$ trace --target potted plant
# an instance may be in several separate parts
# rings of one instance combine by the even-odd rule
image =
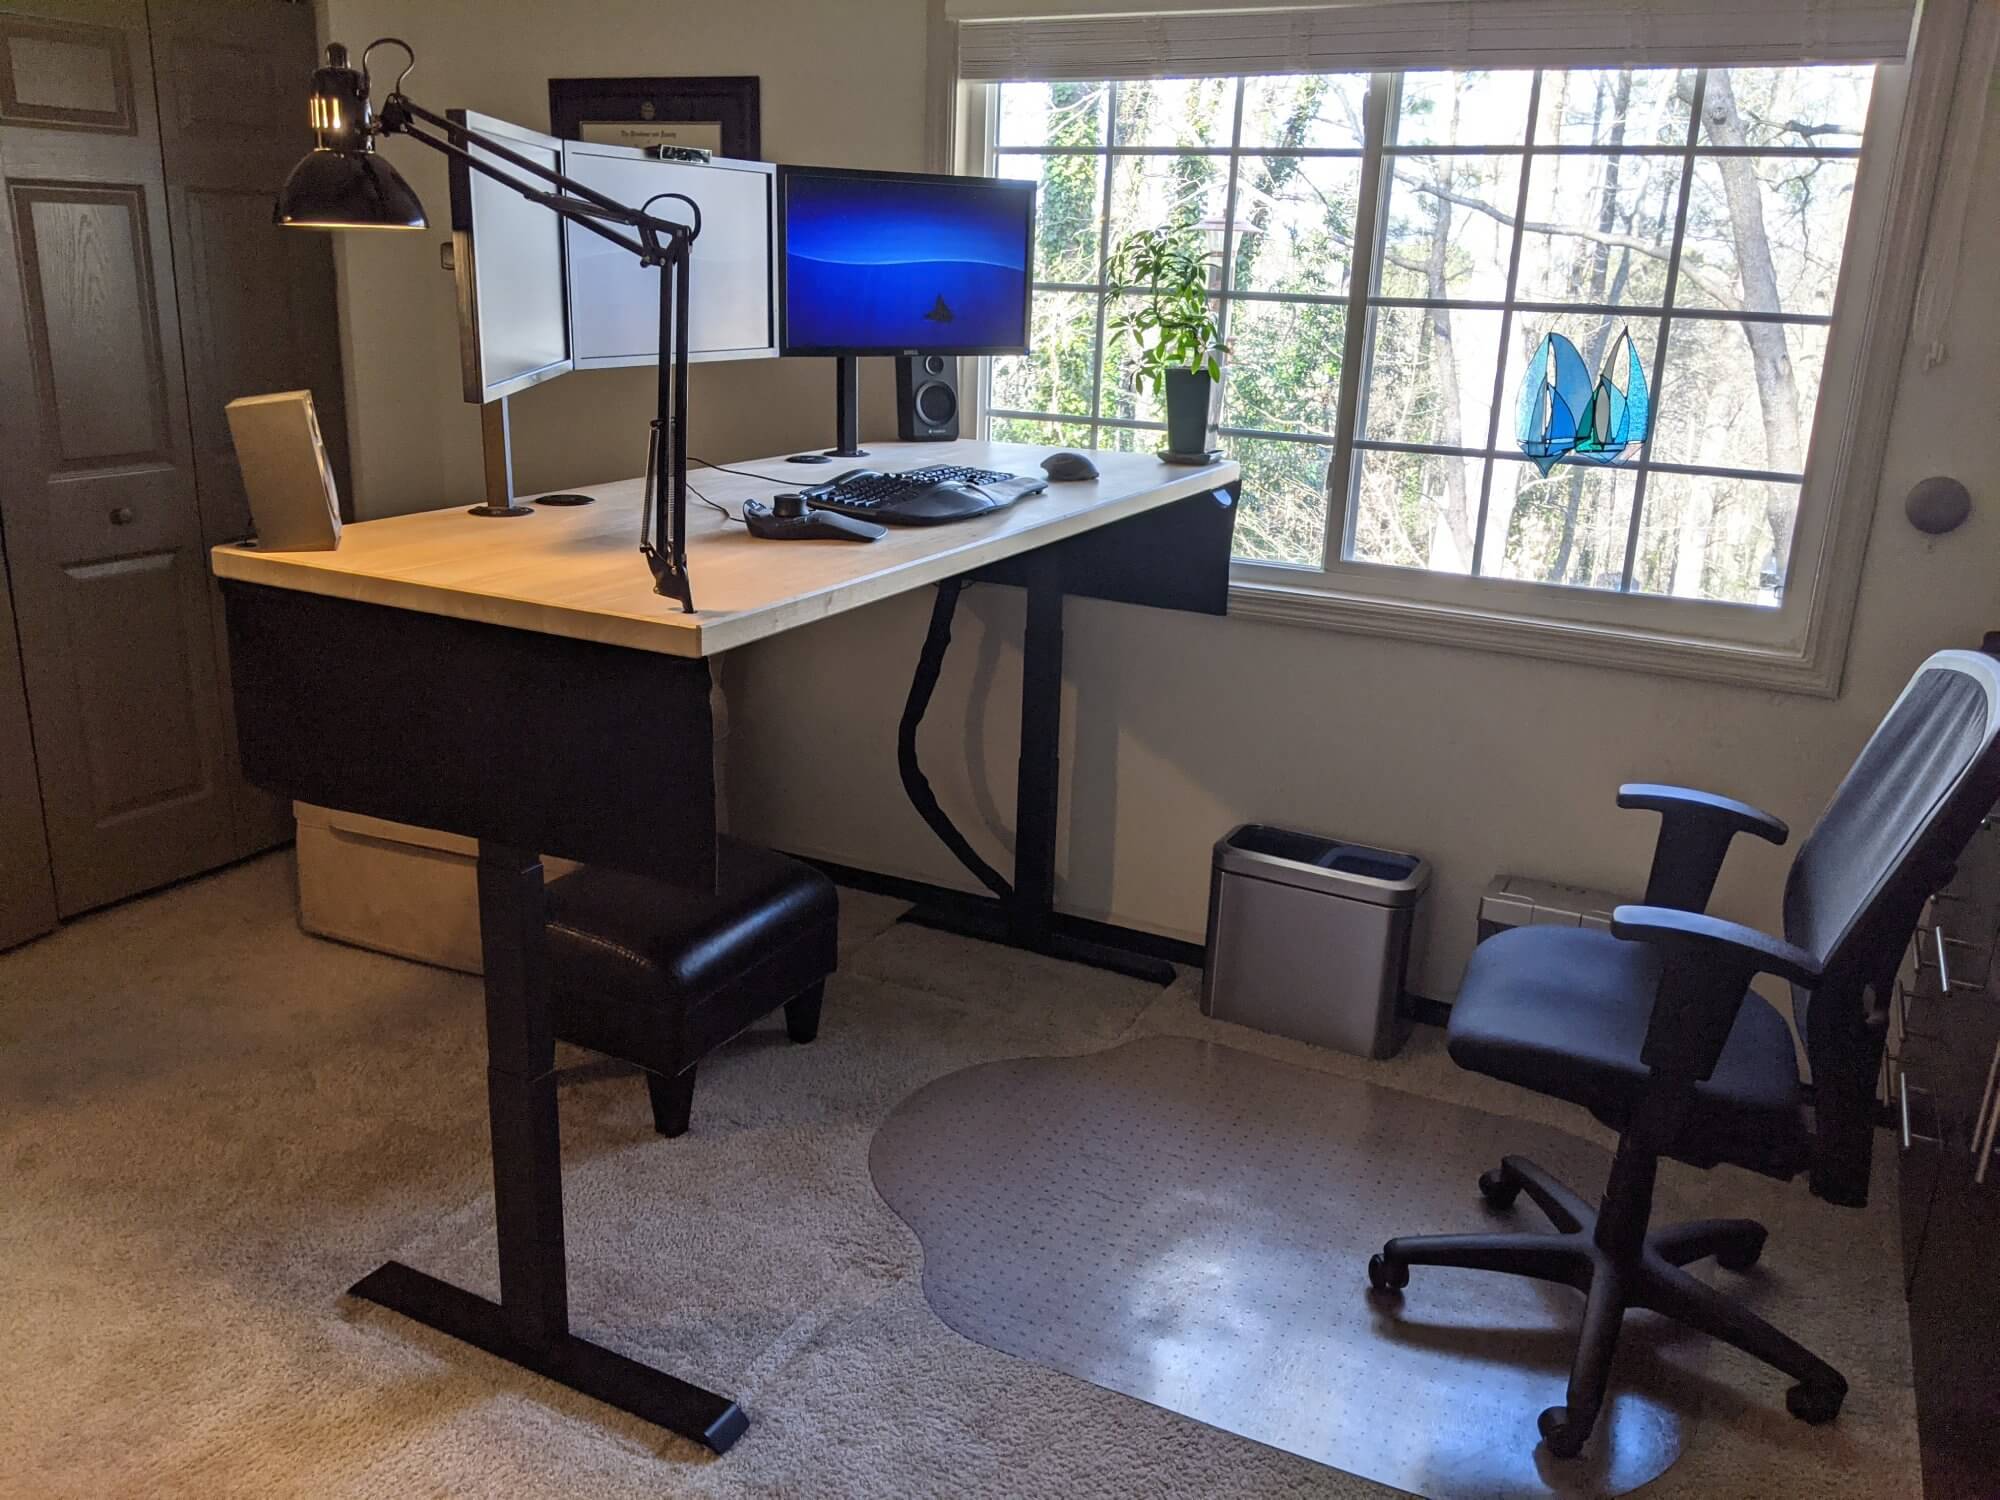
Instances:
[[[1211,257],[1191,231],[1162,228],[1134,232],[1119,242],[1108,263],[1109,290],[1117,301],[1108,325],[1114,336],[1129,339],[1137,357],[1135,385],[1149,386],[1166,401],[1169,453],[1199,454],[1205,451],[1212,383],[1221,376],[1221,333],[1209,301]]]

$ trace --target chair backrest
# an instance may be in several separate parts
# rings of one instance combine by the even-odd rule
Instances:
[[[1794,989],[1794,1013],[1805,1039],[1814,1085],[1815,1145],[1811,1179],[1814,1192],[1837,1203],[1866,1202],[1875,1091],[1886,1033],[1888,1001],[1904,951],[1926,900],[1948,880],[1964,848],[2000,796],[2000,660],[1975,651],[1940,651],[1923,663],[1865,746],[1797,853],[1788,878],[1783,910],[1785,937],[1820,960],[1826,977],[1811,992]]]

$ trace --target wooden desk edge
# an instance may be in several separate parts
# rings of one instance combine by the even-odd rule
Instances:
[[[216,577],[687,658],[710,656],[974,570],[980,567],[1239,480],[1241,467],[1231,459],[1175,473],[1153,488],[1136,491],[1025,529],[971,539],[877,573],[745,610],[659,617],[552,604],[496,593],[480,593],[346,569],[317,561],[339,553],[266,554],[242,544],[223,544],[211,549],[211,567]],[[945,526],[932,532],[945,544],[966,533],[962,526]],[[701,597],[700,559],[690,557],[696,603]],[[632,564],[636,574],[644,567],[635,549]]]

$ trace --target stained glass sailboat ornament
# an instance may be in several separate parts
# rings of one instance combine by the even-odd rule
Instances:
[[[1520,447],[1545,477],[1561,459],[1602,464],[1617,462],[1650,435],[1651,406],[1643,369],[1628,330],[1621,330],[1594,385],[1582,356],[1573,343],[1561,334],[1546,334],[1536,348],[1523,381],[1517,412],[1517,435]]]

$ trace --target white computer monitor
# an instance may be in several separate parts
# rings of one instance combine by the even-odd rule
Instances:
[[[514,190],[454,160],[450,172],[451,215],[465,399],[479,404],[493,401],[574,369],[564,272],[562,223],[551,210],[524,198]],[[451,110],[448,118],[499,141],[511,150],[551,170],[562,170],[563,141],[475,111]],[[474,145],[471,153],[514,175],[524,176],[518,167]]]
[[[639,149],[579,141],[562,142],[565,175],[634,208],[663,192],[684,193],[701,207],[702,229],[691,250],[689,335],[691,361],[718,361],[776,356],[775,167],[768,163],[717,158],[705,164],[661,160]],[[575,368],[586,369],[652,364],[658,360],[658,271],[579,225],[566,226],[569,315]],[[662,217],[687,223],[686,205],[665,199],[652,209]]]

